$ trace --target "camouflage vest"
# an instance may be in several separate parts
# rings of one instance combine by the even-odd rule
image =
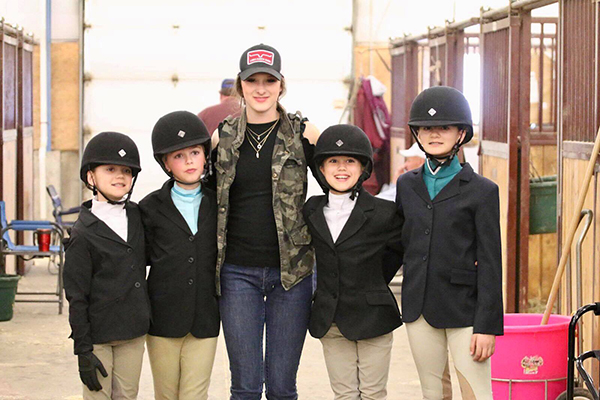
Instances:
[[[275,141],[272,158],[271,178],[272,178],[273,207],[278,239],[280,255],[281,281],[284,288],[288,290],[312,272],[314,261],[314,251],[310,245],[311,239],[307,226],[303,218],[302,211],[307,191],[307,165],[302,144],[302,127],[305,121],[300,114],[287,114],[281,107],[279,110],[281,121]],[[225,259],[230,187],[235,179],[237,162],[239,158],[239,149],[245,137],[246,115],[243,111],[241,116],[236,118],[228,117],[221,125],[219,131],[219,141],[215,166],[217,185],[217,196],[219,208],[217,220],[217,238],[218,250],[216,276],[217,292],[220,296],[220,271]]]

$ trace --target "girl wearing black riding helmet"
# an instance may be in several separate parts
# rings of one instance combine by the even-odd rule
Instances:
[[[67,244],[64,272],[64,286],[69,305],[69,317],[74,343],[74,351],[78,358],[80,378],[84,384],[83,399],[104,399],[111,398],[136,399],[144,351],[144,339],[149,327],[150,316],[145,276],[146,264],[143,227],[138,206],[129,200],[133,189],[133,183],[141,169],[138,150],[134,142],[128,136],[115,132],[102,132],[91,139],[84,150],[80,171],[80,179],[94,192],[94,198],[83,203],[79,216],[73,227]]]
[[[310,334],[321,341],[334,399],[385,399],[393,338],[392,331],[402,324],[397,304],[388,284],[400,266],[399,258],[389,251],[401,254],[400,235],[400,221],[393,202],[372,197],[361,185],[371,174],[373,162],[372,146],[367,136],[359,127],[349,125],[336,125],[326,129],[317,142],[314,159],[320,182],[326,194],[310,198],[304,207],[304,215],[311,231],[317,259],[317,288],[310,318]]]
[[[248,48],[241,56],[235,87],[243,105],[240,117],[227,117],[213,136],[216,157],[215,170],[219,207],[217,234],[219,253],[217,261],[217,289],[221,295],[219,303],[231,370],[231,399],[260,399],[265,387],[267,399],[297,399],[296,376],[308,325],[312,287],[310,276],[314,265],[314,253],[310,245],[310,234],[302,216],[302,208],[307,194],[307,167],[311,164],[313,148],[320,132],[298,113],[287,113],[279,102],[285,91],[285,79],[281,71],[281,56],[277,50],[265,43]]]
[[[503,334],[502,267],[499,216],[498,185],[474,172],[468,163],[460,164],[456,156],[460,146],[471,140],[473,133],[470,108],[461,91],[448,87],[434,87],[425,90],[414,100],[410,114],[409,127],[428,159],[423,167],[403,174],[398,180],[396,202],[399,214],[403,221],[402,235],[404,252],[402,302],[403,315],[413,356],[418,370],[424,399],[452,399],[447,365],[450,348],[459,380],[463,399],[492,399],[491,386],[490,357],[494,352],[495,336]]]
[[[148,259],[150,267],[148,282],[152,313],[152,321],[147,337],[147,344],[154,384],[155,398],[160,399],[207,399],[220,324],[217,300],[215,295],[216,233],[217,202],[215,193],[204,185],[204,179],[210,147],[210,136],[203,122],[193,113],[186,111],[177,111],[166,114],[157,121],[152,132],[152,145],[155,159],[169,177],[162,187],[146,196],[140,203],[146,236]]]

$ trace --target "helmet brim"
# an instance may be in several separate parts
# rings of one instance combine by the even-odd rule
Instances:
[[[201,138],[183,143],[177,144],[167,148],[163,149],[159,152],[154,153],[155,156],[160,156],[176,151],[190,147],[195,146],[201,145],[207,148],[207,151],[210,152],[210,145],[211,137]],[[205,154],[206,157],[209,157],[209,154]],[[204,145],[208,142],[208,146]]]
[[[467,126],[465,137],[462,143],[464,145],[472,139],[473,135],[473,128],[471,124],[467,124],[463,121],[449,120],[413,120],[408,123],[409,126],[414,128],[423,127],[442,126],[446,125],[459,126]]]
[[[324,176],[321,174],[320,168],[325,159],[336,156],[348,156],[353,157],[358,159],[364,167],[363,174],[367,174],[365,180],[372,174],[373,168],[373,161],[369,158],[362,154],[355,152],[349,151],[345,152],[333,151],[328,152],[323,152],[318,155],[314,157],[314,163],[316,167],[319,182],[321,186],[325,185],[325,186],[329,187]]]
[[[135,177],[141,172],[141,167],[136,164],[125,162],[115,162],[115,160],[95,160],[93,163],[87,164],[81,167],[80,172],[80,178],[87,186],[87,172],[98,166],[103,165],[117,165],[129,167],[132,169],[132,176]]]

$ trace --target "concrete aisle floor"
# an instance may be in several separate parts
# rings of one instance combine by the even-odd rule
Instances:
[[[0,400],[54,400],[63,399],[73,400],[81,398],[81,385],[78,377],[76,359],[72,352],[72,342],[68,337],[70,333],[68,322],[68,305],[66,301],[63,315],[57,315],[57,305],[49,303],[15,303],[13,320],[0,323]],[[393,352],[388,387],[388,400],[417,399],[421,397],[417,374],[409,350],[405,328],[401,327],[395,331]],[[298,376],[299,399],[324,400],[333,398],[326,371],[320,342],[307,335]],[[228,400],[230,378],[225,343],[220,335],[209,394],[211,400]],[[19,291],[52,290],[56,282],[56,275],[50,275],[46,266],[34,266],[19,283]],[[153,400],[152,379],[149,362],[145,356],[140,385],[139,400]],[[453,373],[453,379],[455,398],[460,398],[456,377]]]

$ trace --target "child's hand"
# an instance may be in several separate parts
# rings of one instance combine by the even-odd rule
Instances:
[[[494,354],[495,348],[495,335],[481,334],[473,334],[470,347],[470,353],[473,357],[473,361],[483,362]]]

